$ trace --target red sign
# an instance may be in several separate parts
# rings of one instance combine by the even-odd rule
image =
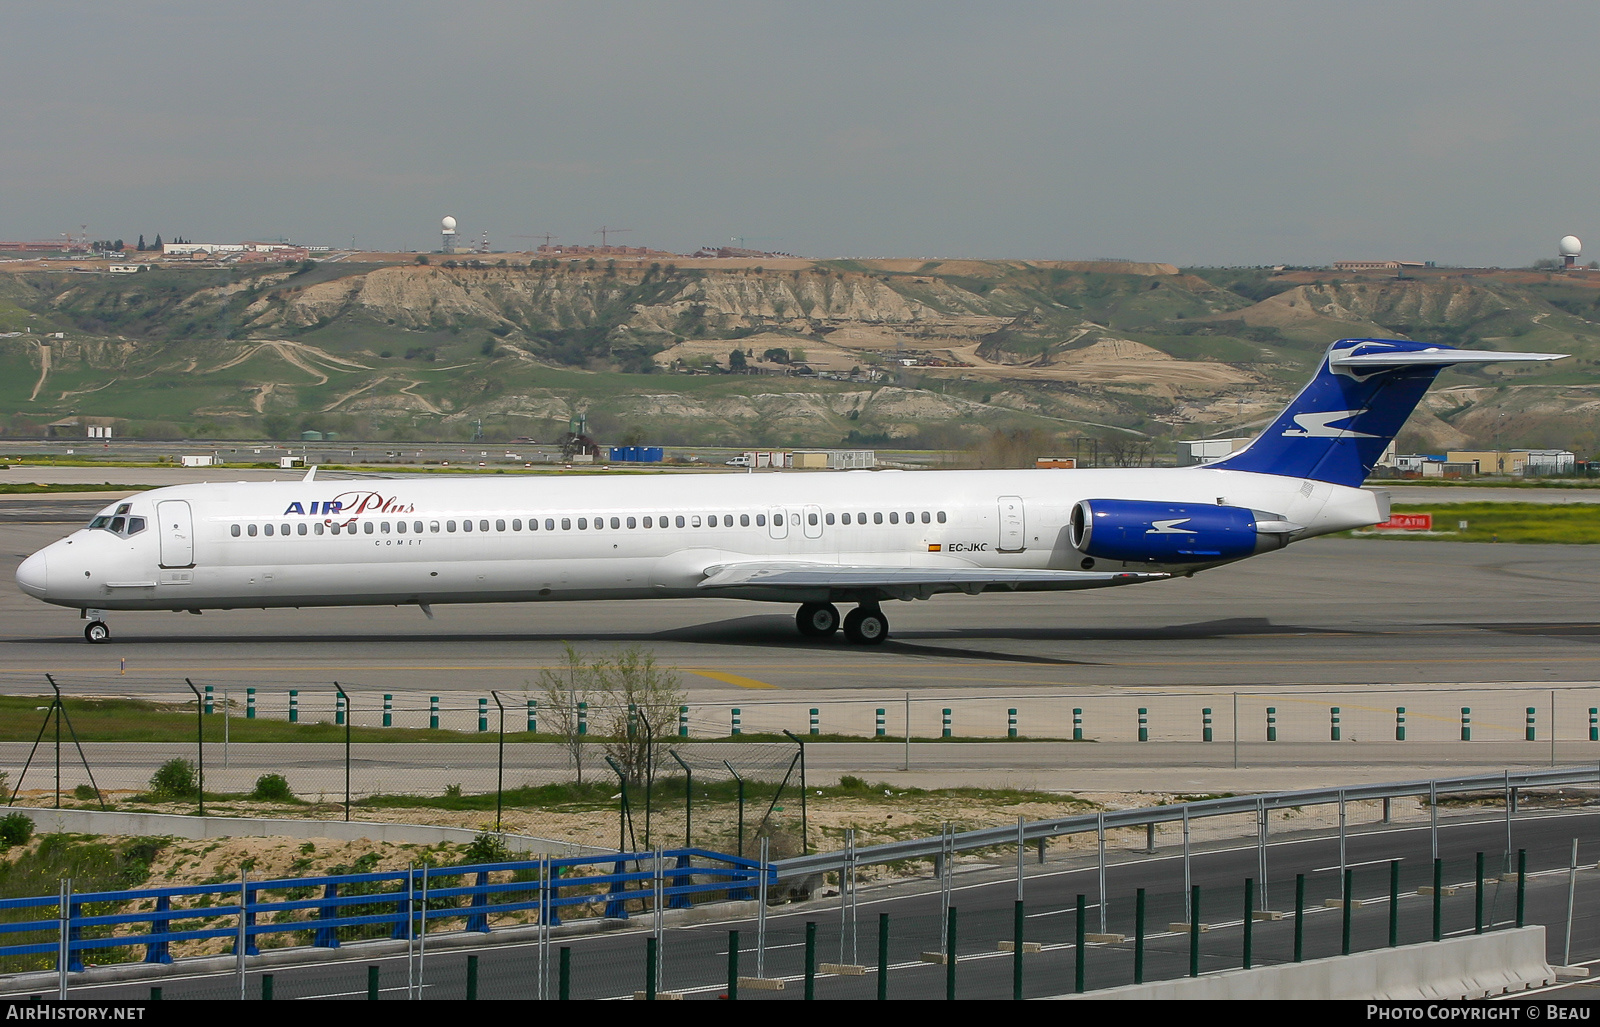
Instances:
[[[1380,530],[1406,530],[1419,531],[1432,530],[1433,524],[1432,514],[1393,514],[1390,519],[1374,526]]]

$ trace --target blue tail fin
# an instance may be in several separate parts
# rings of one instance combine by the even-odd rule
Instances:
[[[1219,468],[1313,479],[1345,486],[1360,486],[1443,367],[1458,363],[1558,359],[1563,355],[1460,350],[1404,340],[1376,339],[1345,339],[1331,345],[1315,376],[1267,429],[1244,449],[1209,466]]]

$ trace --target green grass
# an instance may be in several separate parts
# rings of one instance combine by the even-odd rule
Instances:
[[[88,483],[78,484],[0,483],[0,495],[93,492],[143,491],[156,488],[150,485],[115,484],[107,482],[99,484]]]
[[[1539,544],[1600,544],[1600,508],[1587,504],[1560,505],[1506,502],[1482,502],[1433,505],[1394,505],[1393,512],[1397,514],[1433,513],[1435,532],[1450,532],[1430,535],[1407,532],[1384,533],[1375,537],[1417,540]],[[1469,525],[1464,531],[1457,526],[1461,520]]]

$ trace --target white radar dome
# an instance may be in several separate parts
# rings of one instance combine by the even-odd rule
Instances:
[[[1578,256],[1581,252],[1581,241],[1575,236],[1569,235],[1562,238],[1558,244],[1560,256]]]
[[[445,216],[442,220],[442,226],[444,231],[454,231],[457,225],[456,219],[452,216]]]

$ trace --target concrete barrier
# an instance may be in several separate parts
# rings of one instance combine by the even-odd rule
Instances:
[[[1534,926],[1315,960],[1107,989],[1081,994],[1054,996],[1059,999],[1135,999],[1230,1000],[1339,999],[1448,1000],[1479,999],[1557,983],[1556,971],[1546,962],[1545,927]]]
[[[363,840],[408,844],[469,843],[481,832],[464,828],[410,824],[280,818],[254,818],[206,817],[167,814],[11,807],[10,811],[25,814],[33,820],[36,832],[124,836],[168,836],[189,839],[240,837],[281,837],[307,839],[325,838],[344,841]],[[499,836],[512,852],[554,857],[600,854],[613,851],[564,841],[509,834]]]

